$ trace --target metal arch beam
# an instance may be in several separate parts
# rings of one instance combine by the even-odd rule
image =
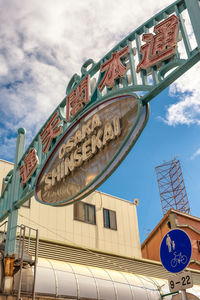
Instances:
[[[190,59],[186,60],[182,65],[177,68],[165,78],[164,78],[162,82],[156,86],[147,94],[142,97],[142,100],[144,104],[149,102],[151,100],[167,87],[177,79],[194,65],[200,60],[200,49],[196,48],[193,55],[192,55]]]
[[[139,37],[158,22],[164,19],[169,15],[174,13],[180,16],[180,14],[183,10],[187,9],[192,24],[198,47],[192,51],[188,45],[187,35],[184,39],[187,49],[188,59],[182,60],[177,57],[176,62],[169,63],[165,64],[161,70],[152,70],[153,79],[155,79],[153,84],[147,84],[147,75],[142,70],[140,73],[143,84],[138,84],[136,79],[135,81],[136,72],[134,62],[134,54],[131,50],[129,57],[132,80],[132,84],[128,85],[128,78],[123,88],[115,87],[114,91],[108,91],[108,94],[111,98],[114,94],[124,92],[135,91],[147,93],[141,97],[143,104],[145,104],[151,100],[180,76],[200,60],[200,13],[199,0],[177,0],[150,19],[125,38],[109,52],[97,63],[90,59],[83,64],[82,71],[82,76],[74,75],[70,81],[68,87],[67,92],[70,93],[73,86],[73,84],[78,84],[78,80],[82,80],[83,76],[89,73],[92,77],[100,68],[101,64],[111,57],[112,52],[118,50],[134,41],[136,42],[138,55],[140,50],[140,42]],[[42,147],[39,135],[42,130],[48,122],[48,119],[27,150],[28,151],[31,147],[35,147],[38,153],[40,164],[34,176],[26,186],[24,190],[19,192],[15,201],[14,208],[19,208],[32,195],[36,178],[49,153],[44,155],[42,152]],[[3,221],[7,217],[10,212],[11,207],[7,204],[10,196],[12,181],[13,183],[14,178],[10,177],[5,190],[0,199],[0,221]],[[94,89],[91,102],[84,110],[87,110],[98,99],[102,100],[103,96],[98,91],[97,87],[99,83],[98,81],[95,89]],[[53,113],[58,109],[62,119],[62,111],[65,105],[65,98]],[[175,65],[175,70],[165,77],[165,73],[171,69]],[[18,164],[19,167],[22,162],[27,152],[26,152]],[[55,144],[59,141],[60,137],[55,139]],[[64,130],[66,130],[68,124],[64,124]],[[92,66],[88,71],[87,68],[91,63]],[[73,122],[69,125],[72,126]],[[185,36],[187,34],[183,32]]]
[[[178,0],[163,10],[139,27],[120,42],[97,63],[90,59],[83,64],[81,77],[75,74],[70,81],[67,90],[68,95],[84,76],[88,74],[92,77],[99,71],[102,64],[109,59],[114,51],[118,51],[127,46],[130,46],[129,61],[132,80],[130,85],[127,75],[123,79],[123,86],[121,89],[117,83],[113,89],[107,89],[107,97],[119,94],[125,92],[143,92],[141,99],[144,105],[152,99],[200,60],[200,13],[199,0]],[[147,33],[149,28],[152,28],[158,22],[167,18],[167,16],[174,13],[178,15],[187,8],[197,42],[197,48],[193,50],[190,49],[187,37],[183,37],[188,58],[182,61],[178,56],[173,62],[163,62],[163,67],[159,70],[152,69],[153,84],[149,84],[147,80],[148,75],[146,74],[145,70],[141,70],[139,74],[136,71],[134,60],[134,55],[136,55],[131,47],[132,42],[136,43],[138,56],[140,59],[140,40],[143,33]],[[42,146],[40,138],[40,134],[48,122],[48,119],[24,154],[23,143],[19,141],[25,139],[25,133],[19,132],[17,143],[17,148],[13,175],[9,178],[5,189],[0,199],[0,221],[2,221],[9,215],[9,229],[11,234],[9,240],[10,242],[14,233],[14,225],[17,221],[17,209],[33,195],[36,178],[51,152],[62,137],[56,137],[54,143],[48,153],[42,153]],[[34,147],[37,151],[40,164],[34,174],[26,184],[25,188],[22,190],[20,186],[19,172],[18,168],[23,162],[23,160],[31,147]],[[78,117],[92,107],[96,101],[103,101],[104,95],[99,92],[98,87],[100,80],[103,78],[101,74],[98,79],[91,98],[91,103],[85,106],[84,110],[79,113]],[[49,118],[49,121],[57,109],[61,118],[64,122],[63,112],[66,100],[64,99],[58,106]],[[70,124],[65,123],[63,126],[63,134],[69,126],[73,126],[76,120],[76,116]],[[6,253],[12,254],[14,247],[12,243],[9,247],[7,243],[6,249]],[[136,76],[141,77],[142,84],[137,84]],[[165,76],[173,67],[177,67],[169,75]],[[90,64],[92,65],[88,71],[87,68]],[[11,222],[12,217],[13,221]]]

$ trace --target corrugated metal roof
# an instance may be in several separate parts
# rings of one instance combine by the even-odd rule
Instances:
[[[149,277],[140,275],[93,267],[52,260],[42,259],[40,258],[38,262],[36,281],[36,296],[45,296],[57,298],[78,299],[101,300],[160,300],[162,295],[170,292],[169,291],[167,281],[162,279],[156,279]],[[33,270],[30,268],[23,271],[21,292],[25,295],[31,295],[32,291],[33,274]],[[199,297],[200,295],[200,286],[195,286],[195,288],[189,289],[190,293]],[[17,293],[19,280],[19,271],[14,278],[14,293]],[[171,300],[171,296],[166,298]]]
[[[170,273],[165,270],[161,263],[144,259],[135,259],[96,251],[67,245],[63,244],[58,244],[51,242],[40,240],[39,245],[39,257],[61,261],[66,262],[74,263],[88,266],[92,266],[100,268],[104,268],[112,270],[120,271],[152,277],[166,279],[168,279]],[[187,269],[192,272],[193,280],[194,284],[200,284],[200,272],[192,269]],[[34,256],[34,251],[33,240],[31,243],[31,252]]]

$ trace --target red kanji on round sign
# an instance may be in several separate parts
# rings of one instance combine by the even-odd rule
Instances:
[[[122,63],[120,59],[122,57],[126,55],[129,51],[129,47],[128,46],[124,48],[120,51],[121,52],[117,51],[113,52],[111,58],[107,61],[101,66],[100,71],[103,72],[105,71],[103,78],[98,86],[98,88],[101,92],[103,90],[104,86],[108,86],[106,87],[111,88],[114,86],[115,80],[116,79],[125,75],[127,70],[125,66]]]
[[[79,84],[66,98],[66,121],[69,121],[71,117],[75,116],[79,111],[83,109],[84,105],[89,102],[90,98],[90,88],[89,84],[90,82],[90,78],[88,74]]]
[[[43,130],[40,135],[42,145],[44,145],[42,152],[45,153],[49,150],[49,148],[53,139],[62,133],[62,130],[61,119],[60,119],[58,111],[56,111]]]
[[[155,26],[154,29],[155,35],[151,34],[152,33],[143,34],[142,39],[147,44],[142,45],[140,49],[140,53],[142,54],[142,58],[137,66],[136,71],[137,73],[143,69],[148,71],[150,67],[156,66],[159,63],[173,56],[176,52],[178,35],[179,25],[179,21],[177,16],[173,15],[171,16]]]
[[[21,185],[23,188],[23,186],[29,179],[36,169],[39,163],[39,161],[37,156],[37,152],[33,147],[26,156],[24,160],[24,164],[21,166],[20,166],[19,170],[20,176],[22,180],[21,181]]]

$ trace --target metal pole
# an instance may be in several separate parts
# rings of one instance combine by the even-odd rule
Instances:
[[[29,226],[29,231],[28,240],[28,244],[27,248],[29,249],[27,249],[29,252],[30,246],[30,240],[31,232],[31,228]]]
[[[162,295],[161,293],[161,298],[163,298],[170,295],[174,295],[179,294],[179,291],[174,292],[165,294]]]
[[[22,233],[22,226],[20,226],[19,240],[18,254],[18,259],[20,256],[21,251],[21,247]]]
[[[9,203],[8,208],[9,206],[8,220],[5,249],[4,254],[5,257],[4,262],[5,269],[4,276],[4,286],[3,290],[7,293],[11,293],[13,286],[13,279],[14,265],[15,255],[16,235],[17,229],[18,213],[18,209],[14,209],[14,202],[18,199],[19,189],[19,171],[17,170],[18,164],[21,158],[24,153],[25,143],[25,130],[22,128],[18,129],[18,133],[16,147],[15,159],[12,179],[11,186],[8,199]]]
[[[21,255],[20,270],[20,275],[19,279],[18,292],[17,300],[20,300],[21,292],[22,275],[23,260],[24,252],[25,236],[26,227],[24,225],[23,228],[23,233],[22,248]]]
[[[19,189],[19,184],[17,181],[18,176],[17,167],[19,162],[21,158],[24,153],[25,143],[25,129],[19,127],[18,132],[17,143],[16,147],[15,160],[13,172],[13,176],[11,186],[11,196],[9,200],[9,204],[10,212],[8,218],[8,223],[6,239],[5,252],[5,257],[11,257],[13,256],[15,252],[16,234],[17,226],[18,214],[18,210],[13,208],[13,203],[17,200]]]
[[[33,287],[32,300],[36,299],[35,298],[35,293],[36,277],[37,266],[38,256],[38,247],[39,241],[38,234],[38,230],[36,230],[36,236],[35,251],[35,259],[34,270],[34,274]]]
[[[182,300],[188,300],[186,292],[186,290],[181,290],[182,298]]]

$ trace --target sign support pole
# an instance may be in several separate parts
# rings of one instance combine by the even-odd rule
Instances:
[[[186,290],[181,290],[182,298],[182,300],[188,300],[186,292]]]
[[[24,153],[25,145],[25,129],[21,128],[18,129],[18,134],[17,138],[15,158],[14,165],[12,182],[11,191],[9,201],[9,209],[10,213],[8,217],[8,226],[7,230],[5,250],[4,257],[5,257],[4,262],[5,277],[4,284],[4,292],[8,292],[12,289],[13,281],[14,262],[15,256],[15,250],[16,236],[18,216],[18,209],[14,209],[14,203],[18,200],[19,186],[19,176],[17,176],[17,167],[19,162],[21,158]]]

